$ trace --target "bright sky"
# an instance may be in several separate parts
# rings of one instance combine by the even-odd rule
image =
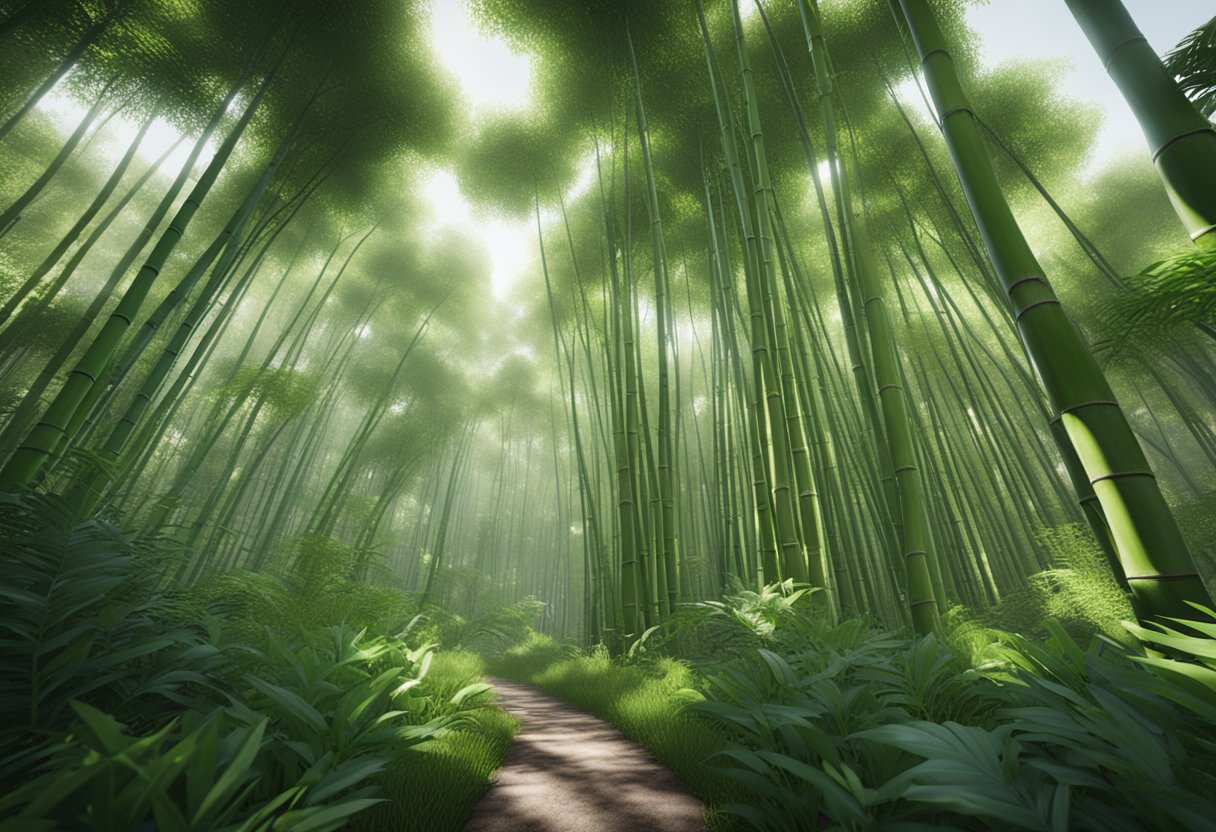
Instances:
[[[514,53],[503,40],[483,35],[469,16],[463,0],[432,0],[431,38],[439,63],[456,77],[461,86],[470,110],[476,114],[489,110],[505,110],[526,108],[530,103],[531,62],[527,56]]]
[[[38,108],[51,116],[65,135],[69,135],[86,113],[88,108],[65,93],[61,87],[56,87],[42,99]],[[104,132],[98,135],[95,140],[102,151],[116,162],[125,152],[129,144],[137,135],[140,125],[119,116],[111,119]],[[137,152],[137,157],[147,163],[155,161],[179,139],[177,131],[160,118],[153,122]],[[170,176],[175,175],[189,156],[192,144],[184,140],[161,167],[161,173]],[[207,158],[217,147],[213,140],[208,147]]]
[[[531,61],[528,56],[513,52],[502,39],[485,36],[470,18],[463,0],[433,0],[431,30],[432,48],[439,63],[455,77],[462,90],[469,113],[473,118],[490,113],[525,109],[531,105]],[[531,222],[507,220],[473,208],[461,192],[457,179],[451,170],[432,170],[424,177],[423,194],[432,207],[431,221],[434,228],[453,227],[481,240],[491,254],[491,285],[496,299],[504,299],[536,252],[536,234]]]

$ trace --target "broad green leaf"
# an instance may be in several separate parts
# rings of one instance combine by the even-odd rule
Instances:
[[[328,733],[329,726],[322,714],[311,705],[294,692],[268,682],[251,675],[245,675],[246,681],[269,698],[282,709],[285,714],[307,725],[310,729],[322,734]]]

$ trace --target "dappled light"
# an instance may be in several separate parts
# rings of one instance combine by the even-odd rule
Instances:
[[[1216,770],[1216,19],[1204,0],[365,0],[0,0],[0,829],[221,832],[608,830],[1198,830],[1212,826]]]

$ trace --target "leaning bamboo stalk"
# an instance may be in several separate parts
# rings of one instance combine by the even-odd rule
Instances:
[[[972,211],[1005,292],[1025,348],[1091,482],[1110,527],[1123,572],[1131,585],[1138,612],[1145,617],[1166,615],[1191,619],[1197,612],[1186,602],[1211,603],[1186,545],[1140,447],[1103,374],[1084,341],[1063,310],[1009,208],[983,146],[981,134],[943,36],[926,0],[899,0],[915,43],[951,155]]]

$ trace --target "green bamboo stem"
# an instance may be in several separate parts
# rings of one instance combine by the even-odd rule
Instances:
[[[185,233],[192,219],[220,173],[269,87],[275,75],[274,70],[267,75],[237,123],[232,129],[141,269],[42,417],[0,472],[0,488],[11,490],[27,488],[33,483],[62,438],[71,439],[67,426],[110,362],[167,260]]]
[[[1175,210],[1194,243],[1202,248],[1216,248],[1216,130],[1187,97],[1144,37],[1120,0],[1066,0],[1068,7],[1134,114],[1145,136],[1152,159]]]
[[[911,31],[954,164],[998,276],[1008,297],[1013,316],[1027,353],[1098,497],[1138,610],[1144,618],[1165,615],[1189,618],[1197,613],[1186,602],[1211,603],[1185,543],[1125,417],[1087,345],[1063,311],[1008,206],[985,151],[980,130],[956,72],[947,45],[926,0],[900,0],[904,15]]]

